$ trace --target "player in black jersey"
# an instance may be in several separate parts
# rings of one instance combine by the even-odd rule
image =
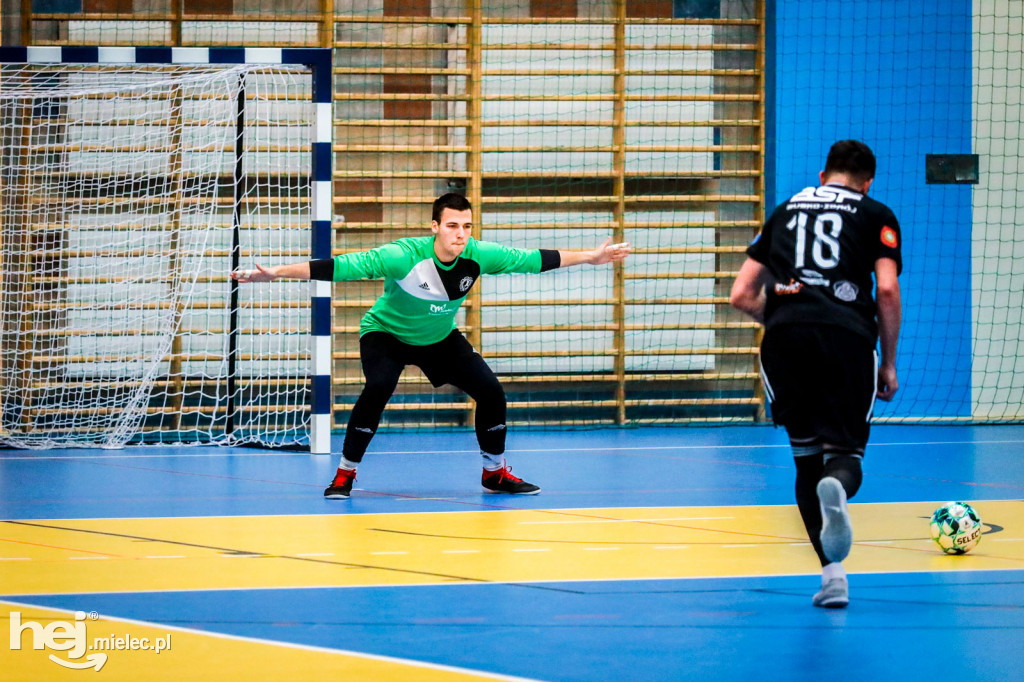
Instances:
[[[777,208],[747,250],[747,258],[731,291],[731,305],[766,325],[760,354],[762,375],[774,422],[787,428],[796,464],[796,499],[806,530],[823,567],[822,588],[814,597],[813,605],[839,609],[848,605],[848,583],[842,564],[852,545],[852,529],[845,502],[857,492],[862,479],[861,467],[875,398],[890,401],[898,388],[895,357],[901,318],[899,275],[901,268],[901,229],[891,209],[867,196],[876,168],[875,156],[863,142],[845,139],[832,145],[818,187],[808,187]],[[875,346],[880,344],[880,364]]]

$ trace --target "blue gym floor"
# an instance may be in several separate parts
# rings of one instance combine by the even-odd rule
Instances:
[[[710,680],[1023,680],[1019,658],[1024,631],[1024,426],[880,426],[873,427],[861,490],[852,503],[856,542],[849,560],[851,603],[847,610],[817,610],[809,601],[821,581],[793,502],[794,469],[784,432],[770,427],[676,428],[510,433],[507,457],[516,474],[543,487],[542,495],[527,497],[487,495],[479,488],[480,460],[471,432],[382,433],[371,444],[350,501],[325,501],[322,495],[338,457],[229,448],[130,448],[122,450],[0,451],[0,621],[13,610],[53,609],[67,622],[75,611],[95,612],[111,623],[140,623],[178,633],[216,634],[215,642],[241,641],[409,665],[402,674],[361,672],[362,679]],[[967,557],[945,557],[930,542],[925,511],[953,498],[975,503],[987,527],[983,542]],[[191,679],[230,679],[215,668],[216,645],[172,652],[188,659]],[[282,543],[285,535],[320,534],[331,552],[262,549],[258,528]],[[370,529],[391,544],[355,563],[357,520],[323,517],[368,515]],[[130,673],[129,679],[159,679],[152,657],[130,671],[114,651],[101,674]],[[37,672],[7,665],[4,679],[39,679]],[[415,558],[430,547],[449,556],[442,565]],[[47,676],[88,675],[44,662]],[[487,537],[454,529],[471,516]],[[139,561],[117,563],[131,548],[144,546]],[[723,507],[750,521],[727,527]],[[29,653],[0,649],[8,664]],[[284,558],[286,570],[259,571]],[[218,562],[190,552],[236,557]]]

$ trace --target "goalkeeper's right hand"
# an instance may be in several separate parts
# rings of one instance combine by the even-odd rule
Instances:
[[[267,268],[256,264],[256,269],[242,269],[231,272],[230,277],[234,280],[240,283],[244,283],[267,282],[274,281],[277,277],[272,268]]]

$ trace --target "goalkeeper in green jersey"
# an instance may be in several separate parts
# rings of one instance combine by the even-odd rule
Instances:
[[[473,217],[471,204],[463,195],[448,193],[434,201],[430,236],[401,239],[368,251],[346,254],[335,258],[269,267],[256,266],[256,270],[231,273],[238,282],[268,282],[280,278],[332,281],[385,278],[384,293],[363,317],[360,326],[360,357],[366,383],[349,417],[339,469],[323,496],[330,499],[348,499],[358,466],[379,424],[380,418],[406,365],[417,365],[435,387],[450,384],[464,391],[477,402],[475,430],[483,459],[482,487],[492,492],[535,495],[541,489],[512,475],[504,459],[506,431],[506,402],[503,389],[494,373],[456,327],[455,314],[481,274],[534,273],[585,263],[596,265],[623,260],[630,252],[629,244],[611,244],[610,238],[592,251],[535,249],[521,250],[471,238]]]

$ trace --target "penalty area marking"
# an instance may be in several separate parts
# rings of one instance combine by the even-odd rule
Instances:
[[[709,517],[680,517],[658,518],[618,519],[571,520],[545,521],[521,521],[519,525],[542,525],[585,524],[613,523],[652,522],[675,521],[712,520],[730,520],[736,518],[731,516],[711,516]]]

